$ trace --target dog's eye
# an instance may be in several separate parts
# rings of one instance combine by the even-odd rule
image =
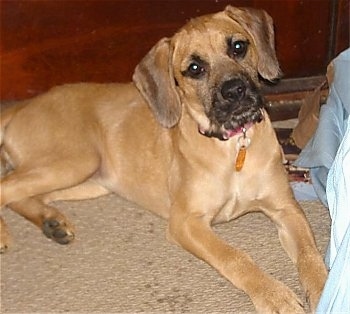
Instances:
[[[194,79],[198,79],[203,77],[207,71],[208,67],[209,67],[208,63],[198,56],[196,55],[192,55],[190,60],[189,65],[186,70],[182,71],[182,74],[187,77],[193,78]]]
[[[235,58],[243,58],[246,54],[248,49],[248,45],[249,43],[250,42],[241,40],[235,41],[228,40],[228,53],[230,57]]]
[[[233,43],[233,49],[232,51],[234,55],[239,56],[245,55],[245,54],[247,50],[247,42],[241,41],[237,41]]]
[[[190,64],[187,70],[190,76],[194,78],[200,77],[205,70],[204,67],[203,67],[197,63],[194,62]]]

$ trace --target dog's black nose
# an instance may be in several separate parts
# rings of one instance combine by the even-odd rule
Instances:
[[[244,82],[240,79],[236,78],[237,79],[232,79],[224,82],[222,85],[221,89],[221,93],[222,97],[226,100],[236,101],[241,100],[244,98],[246,91],[246,86]]]

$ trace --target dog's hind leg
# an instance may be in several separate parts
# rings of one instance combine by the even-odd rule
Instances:
[[[41,198],[45,204],[56,201],[65,200],[69,201],[70,200],[81,200],[95,198],[111,193],[111,191],[107,189],[98,183],[92,180],[87,180],[80,184],[66,189],[56,190],[41,196]]]
[[[33,196],[45,194],[60,189],[67,188],[78,185],[85,181],[95,173],[99,166],[99,157],[90,154],[90,158],[83,158],[68,156],[71,158],[65,158],[65,156],[60,156],[60,160],[47,162],[44,159],[34,163],[27,163],[20,166],[1,179],[1,200],[0,205],[2,206],[28,198]]]
[[[52,206],[49,206],[48,203],[59,200],[78,200],[94,198],[108,194],[110,191],[106,189],[97,183],[91,180],[88,180],[78,185],[70,188],[60,190],[56,190],[47,194],[29,198],[9,204],[8,207],[30,221],[41,229],[45,235],[60,244],[69,244],[74,238],[75,232],[75,228],[63,214],[59,210]]]
[[[41,229],[44,234],[49,238],[61,244],[68,244],[74,239],[75,229],[74,227],[64,215],[56,208],[43,203],[40,199],[35,197],[31,197],[20,201],[14,202],[7,206],[14,211],[30,221]]]
[[[46,235],[60,243],[68,243],[74,236],[74,228],[62,214],[56,208],[45,205],[34,196],[45,194],[59,189],[63,189],[78,185],[85,181],[95,173],[99,166],[99,158],[91,153],[89,158],[82,159],[74,158],[62,158],[58,161],[52,161],[48,164],[40,160],[40,162],[30,163],[30,167],[23,164],[11,172],[1,179],[1,206],[9,205],[12,209],[28,219],[41,228]],[[5,234],[6,228],[2,223],[2,233]]]

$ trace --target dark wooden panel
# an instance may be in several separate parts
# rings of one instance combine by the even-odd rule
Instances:
[[[350,12],[350,7],[349,0],[340,0],[335,2],[339,3],[338,4],[336,17],[335,44],[335,50],[334,55],[336,55],[347,48],[349,48],[350,46],[349,42],[350,38],[349,30],[350,30],[349,20]]]
[[[329,60],[329,50],[331,1],[325,0],[302,1],[292,0],[276,1],[272,0],[200,1],[194,0],[172,1],[153,1],[69,0],[17,1],[1,1],[1,99],[17,99],[30,97],[45,90],[54,85],[70,82],[85,81],[107,82],[112,81],[129,81],[136,64],[151,47],[163,36],[170,36],[190,17],[221,10],[229,3],[239,6],[251,6],[266,9],[275,20],[277,53],[286,77],[291,78],[324,74]]]

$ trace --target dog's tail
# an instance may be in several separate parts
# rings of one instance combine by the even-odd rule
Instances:
[[[26,104],[25,102],[20,102],[14,105],[10,105],[7,109],[1,110],[0,121],[0,177],[4,176],[4,175],[12,169],[12,166],[9,158],[3,146],[4,139],[5,137],[6,127],[8,126],[12,119],[18,111],[22,109]]]

